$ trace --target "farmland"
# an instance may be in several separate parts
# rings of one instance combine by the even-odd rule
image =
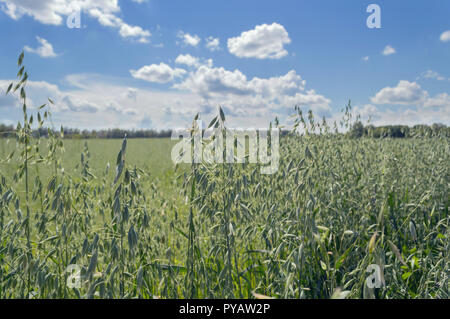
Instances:
[[[241,164],[194,165],[175,169],[170,160],[170,140],[127,140],[124,170],[115,184],[117,155],[123,146],[120,140],[64,140],[64,152],[56,151],[57,167],[51,161],[29,164],[28,202],[24,175],[20,179],[20,156],[16,155],[1,165],[1,297],[62,298],[66,297],[139,298],[253,298],[254,293],[279,298],[330,298],[338,287],[350,297],[407,298],[448,297],[449,241],[448,189],[449,179],[449,139],[350,139],[332,134],[282,137],[280,167],[275,175],[261,175],[257,165]],[[364,283],[369,274],[365,271],[370,264],[382,264],[384,284],[380,289],[368,289]],[[81,282],[77,289],[65,285],[70,274],[64,271],[71,263],[81,267]],[[21,144],[3,139],[0,146],[2,159],[13,149],[20,150]],[[49,140],[42,139],[39,152],[47,154]]]

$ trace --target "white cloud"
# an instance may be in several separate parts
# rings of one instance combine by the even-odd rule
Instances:
[[[450,107],[431,108],[417,107],[415,109],[411,108],[402,108],[384,109],[382,110],[372,105],[369,104],[362,107],[356,107],[353,109],[356,113],[361,115],[361,121],[366,122],[369,118],[371,119],[370,123],[377,126],[382,125],[408,125],[410,126],[418,124],[426,124],[430,125],[434,123],[446,123],[448,126],[450,122]]]
[[[362,58],[363,61],[368,62],[369,60],[369,56],[366,56]]]
[[[367,104],[363,106],[357,106],[353,107],[353,111],[352,109],[354,115],[359,115],[362,122],[367,122],[370,118],[371,122],[374,120],[379,119],[381,115],[381,113],[377,107],[371,104]]]
[[[189,76],[182,82],[174,85],[174,88],[191,92],[201,97],[209,105],[223,105],[227,107],[227,111],[236,116],[244,118],[258,113],[273,114],[273,118],[276,110],[282,111],[286,108],[292,109],[296,105],[306,106],[322,114],[330,112],[329,104],[330,100],[312,90],[305,91],[305,86],[306,82],[293,70],[281,76],[268,78],[261,78],[255,77],[250,80],[239,70],[230,71],[222,67],[212,67],[201,65],[196,71],[190,72]]]
[[[131,75],[135,78],[144,80],[150,82],[162,83],[166,83],[174,80],[175,78],[180,77],[187,72],[183,69],[176,68],[174,69],[164,63],[154,64],[141,67],[139,70],[130,70]]]
[[[202,65],[206,65],[210,67],[214,64],[213,63],[212,59],[201,59],[197,57],[194,57],[189,54],[184,54],[186,55],[180,55],[176,58],[175,63],[178,64],[186,65],[190,67],[198,68]]]
[[[388,87],[384,88],[378,92],[375,96],[371,98],[372,103],[379,104],[397,104],[408,105],[419,104],[423,103],[428,96],[427,92],[421,89],[421,86],[415,82],[411,82],[403,80],[401,80],[396,87]]]
[[[120,18],[116,16],[120,11],[120,7],[117,0],[38,0],[0,0],[0,6],[3,11],[14,20],[19,20],[22,16],[27,15],[44,24],[57,25],[65,24],[66,18],[77,11],[81,11],[92,17],[97,19],[101,25],[115,28],[119,30],[119,34],[125,38],[136,38],[140,42],[148,42],[148,39],[151,35],[149,31],[145,30],[140,27],[127,24]]]
[[[212,52],[220,50],[220,42],[219,38],[215,38],[211,36],[205,39],[206,43],[205,47],[211,51]]]
[[[34,81],[28,80],[26,88],[27,96],[27,107],[31,109],[37,107],[41,105],[47,101],[47,97],[55,94],[58,90],[58,86],[42,81]],[[19,91],[15,92],[10,92],[7,97],[11,98],[16,102],[12,106],[19,107]],[[0,80],[0,88],[4,89],[12,82],[15,80]],[[43,102],[39,104],[42,100]],[[47,95],[45,98],[44,95]],[[47,94],[52,94],[48,95]]]
[[[424,78],[431,79],[435,79],[439,81],[441,81],[445,80],[445,77],[441,76],[438,72],[432,70],[428,70],[420,75]]]
[[[92,113],[97,112],[100,108],[94,103],[89,102],[80,96],[71,92],[67,92],[61,91],[57,85],[49,83],[45,81],[27,81],[27,85],[26,89],[27,93],[27,105],[30,109],[34,109],[47,102],[48,96],[59,103],[51,106],[54,111],[61,111],[84,112]],[[0,80],[0,88],[12,81]],[[18,92],[11,94],[18,98]]]
[[[443,42],[449,42],[450,40],[450,30],[443,32],[440,37],[440,40]]]
[[[353,109],[363,117],[370,117],[368,116],[378,115],[379,111],[376,106],[375,106],[371,104],[367,104],[362,107],[356,107]]]
[[[384,49],[382,53],[382,54],[386,56],[391,55],[396,53],[396,51],[391,45],[387,45]]]
[[[70,95],[65,95],[61,100],[63,106],[65,106],[69,109],[65,109],[74,112],[95,113],[99,111],[100,107],[94,103],[87,101],[82,98],[76,96]]]
[[[196,67],[200,66],[199,58],[191,56],[190,54],[186,54],[184,55],[180,55],[176,58],[175,63],[179,64],[183,64],[192,67]]]
[[[106,77],[96,74],[74,74],[66,76],[64,83],[65,89],[53,84],[42,81],[27,81],[27,104],[31,112],[47,101],[48,96],[56,103],[51,106],[54,125],[61,124],[65,127],[88,128],[92,129],[119,128],[138,128],[143,118],[151,118],[151,128],[163,129],[179,127],[187,127],[196,113],[206,110],[202,103],[202,99],[195,94],[170,90],[166,91],[130,87],[126,79],[118,79]],[[4,100],[0,97],[0,122],[16,123],[21,117],[18,92],[5,96]],[[12,80],[0,80],[0,89],[6,89]],[[150,122],[146,120],[147,128]]]
[[[57,57],[57,55],[54,51],[53,46],[45,39],[38,36],[36,38],[40,45],[40,46],[34,49],[27,46],[24,47],[24,50],[28,52],[37,54],[42,57],[45,58],[50,58]]]
[[[141,27],[137,26],[131,26],[127,24],[121,24],[119,30],[119,34],[123,37],[125,38],[130,37],[139,37],[139,42],[143,43],[147,43],[149,42],[148,37],[150,36],[150,32],[143,30]]]
[[[270,24],[272,25],[265,24],[256,26],[253,30],[242,32],[240,36],[228,39],[228,48],[230,53],[239,57],[244,58],[271,59],[280,59],[288,54],[287,50],[285,50],[284,45],[290,43],[291,41],[287,32],[283,26],[277,23]]]
[[[247,79],[245,75],[238,70],[232,71],[225,70],[224,68],[210,68],[206,66],[201,66],[199,69],[192,73],[190,75],[184,82],[175,86],[175,87],[188,90],[196,93],[204,97],[209,97],[215,95],[222,95],[230,93],[239,95],[243,95],[248,93]]]
[[[102,11],[102,9],[94,7],[88,11],[90,16],[97,18],[100,24],[104,26],[116,28],[119,30],[119,34],[124,38],[128,38],[128,37],[136,39],[141,43],[148,43],[151,35],[149,31],[142,28],[138,26],[134,26],[124,23],[122,19],[117,17],[113,13]]]
[[[427,91],[422,89],[420,85],[415,82],[412,82],[401,80],[396,87],[386,87],[379,91],[375,96],[371,98],[372,103],[376,104],[399,105],[406,105],[415,106],[420,109],[427,108],[434,108],[436,109],[450,111],[450,95],[446,93],[440,93],[433,97],[431,97]]]
[[[186,45],[188,45],[196,47],[201,41],[200,37],[197,35],[192,35],[188,33],[182,32],[184,31],[179,31],[177,35],[178,38],[182,39],[183,43]]]
[[[431,97],[426,100],[423,105],[423,106],[428,107],[433,107],[437,108],[441,107],[445,107],[450,110],[450,95],[446,93],[442,93],[435,96],[436,97]]]

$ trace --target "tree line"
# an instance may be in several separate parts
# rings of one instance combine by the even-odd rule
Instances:
[[[125,135],[129,138],[164,138],[171,137],[172,130],[159,130],[149,129],[129,130],[116,128],[112,129],[94,130],[88,130],[86,129],[82,130],[74,128],[64,128],[62,131],[64,138],[75,139],[91,139],[95,138],[108,139],[122,139]],[[11,125],[0,124],[0,137],[12,137],[15,133],[15,128]],[[43,137],[48,137],[49,132],[49,128],[42,128],[34,130],[33,135]]]
[[[392,125],[380,126],[368,125],[364,126],[359,120],[352,125],[348,135],[353,138],[369,137],[374,138],[402,138],[425,137],[450,137],[450,127],[443,124],[423,125],[408,126],[404,125]],[[114,128],[115,129],[93,130],[82,130],[74,128],[64,128],[63,133],[65,138],[74,139],[90,139],[94,138],[109,139],[122,139],[125,135],[129,138],[170,138],[172,132],[170,129],[164,130],[144,129],[136,130],[129,130]],[[0,124],[0,137],[13,137],[15,133],[16,128],[11,125]],[[48,128],[39,128],[32,133],[36,136],[48,137]],[[288,133],[283,131],[281,135]]]
[[[368,125],[364,126],[360,121],[356,121],[352,126],[349,132],[350,137],[357,138],[365,137],[378,138],[402,138],[425,137],[450,137],[450,126],[446,126],[445,124],[436,123],[431,125],[415,125],[411,127],[404,125],[392,125],[380,126]]]

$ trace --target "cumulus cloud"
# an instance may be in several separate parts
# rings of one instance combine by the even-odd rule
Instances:
[[[197,58],[199,57],[194,57],[189,54],[184,54],[186,55],[180,55],[176,58],[175,63],[178,64],[186,65],[190,67],[198,68],[202,65],[206,65],[210,67],[211,67],[213,63],[212,59],[206,59],[208,60]]]
[[[419,108],[433,108],[448,111],[450,111],[450,96],[446,93],[441,93],[431,97],[427,91],[422,89],[420,85],[415,82],[412,82],[401,80],[396,87],[386,87],[379,91],[375,96],[371,98],[372,103],[376,104],[393,105],[405,105],[416,106]]]
[[[435,96],[436,97],[431,97],[427,99],[424,103],[424,106],[427,107],[433,107],[437,108],[442,107],[446,107],[449,111],[450,109],[450,95],[446,93],[442,93]]]
[[[151,34],[149,32],[142,29],[141,27],[137,26],[131,26],[127,24],[121,24],[119,30],[119,34],[123,37],[125,38],[130,37],[139,37],[138,41],[141,43],[147,43],[149,42],[148,38]]]
[[[183,41],[183,44],[196,47],[201,41],[200,37],[197,35],[192,35],[188,33],[182,32],[184,31],[179,31],[177,35],[177,37]]]
[[[331,101],[323,96],[318,94],[313,90],[305,90],[306,82],[294,70],[290,71],[284,75],[276,77],[262,78],[255,77],[249,80],[240,70],[235,70],[231,71],[221,67],[211,67],[203,65],[196,70],[190,73],[188,77],[182,82],[174,85],[174,88],[191,92],[199,96],[209,105],[225,105],[232,114],[241,116],[264,112],[269,113],[286,108],[292,108],[296,105],[307,106],[322,114],[326,113],[330,111],[329,105]]]
[[[196,67],[200,66],[199,58],[191,56],[190,54],[186,54],[184,55],[180,55],[176,58],[175,63],[180,64],[182,64],[193,67]]]
[[[363,61],[368,62],[369,60],[369,56],[366,56],[362,58]]]
[[[38,36],[36,38],[40,45],[40,46],[36,48],[32,48],[28,46],[24,46],[24,50],[28,52],[37,54],[42,57],[45,58],[52,58],[57,57],[57,55],[54,51],[52,44],[51,44],[45,39]]]
[[[370,119],[370,123],[377,126],[380,125],[408,125],[410,126],[418,124],[426,124],[430,125],[434,123],[450,123],[450,107],[430,108],[419,107],[413,108],[390,108],[392,109],[387,108],[381,109],[373,105],[369,104],[361,107],[356,106],[353,110],[361,116],[361,120],[365,122]]]
[[[190,75],[185,81],[174,86],[177,88],[188,90],[196,93],[204,97],[209,97],[218,94],[220,95],[230,93],[241,95],[248,94],[247,80],[246,76],[239,70],[229,71],[221,67],[219,68],[210,68],[206,66],[202,66],[196,71],[190,74]]]
[[[440,40],[443,42],[450,42],[450,30],[443,32],[440,37]]]
[[[353,111],[354,109],[355,114],[359,114],[361,117],[361,119],[377,118],[380,116],[380,112],[377,107],[371,104],[367,104],[361,107],[359,106],[354,107]]]
[[[97,19],[101,25],[115,28],[119,30],[119,34],[125,38],[132,38],[136,39],[140,42],[148,42],[148,39],[151,35],[149,31],[145,30],[138,26],[133,26],[126,23],[116,15],[120,12],[120,7],[117,0],[52,0],[42,1],[20,0],[0,0],[0,9],[14,20],[19,20],[22,16],[27,15],[44,24],[55,25],[61,25],[65,23],[66,18],[76,12],[81,11],[92,17]]]
[[[215,38],[211,36],[205,39],[206,43],[205,47],[211,51],[212,52],[220,50],[220,42],[219,38]]]
[[[387,45],[384,49],[382,53],[382,54],[386,56],[391,55],[396,53],[396,51],[391,45]]]
[[[131,75],[135,78],[144,80],[150,82],[163,83],[167,83],[174,80],[175,78],[183,76],[187,72],[183,69],[177,68],[172,68],[168,65],[164,63],[155,64],[144,66],[137,70],[130,70]]]
[[[285,44],[289,44],[291,41],[287,32],[283,26],[277,23],[270,24],[272,25],[265,24],[256,26],[253,30],[242,32],[240,36],[228,39],[228,48],[230,53],[238,57],[245,58],[270,59],[279,59],[287,55],[288,53],[284,46]]]
[[[372,103],[379,104],[400,104],[405,105],[420,104],[424,102],[428,95],[426,91],[422,90],[421,86],[418,83],[401,80],[396,87],[388,87],[384,88],[378,92],[375,96],[371,98]]]

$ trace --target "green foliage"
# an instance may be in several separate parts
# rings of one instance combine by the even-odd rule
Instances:
[[[350,132],[350,137],[355,138],[359,138],[364,136],[364,132],[365,133],[363,124],[359,121],[357,121],[357,122],[353,124],[351,129]]]

